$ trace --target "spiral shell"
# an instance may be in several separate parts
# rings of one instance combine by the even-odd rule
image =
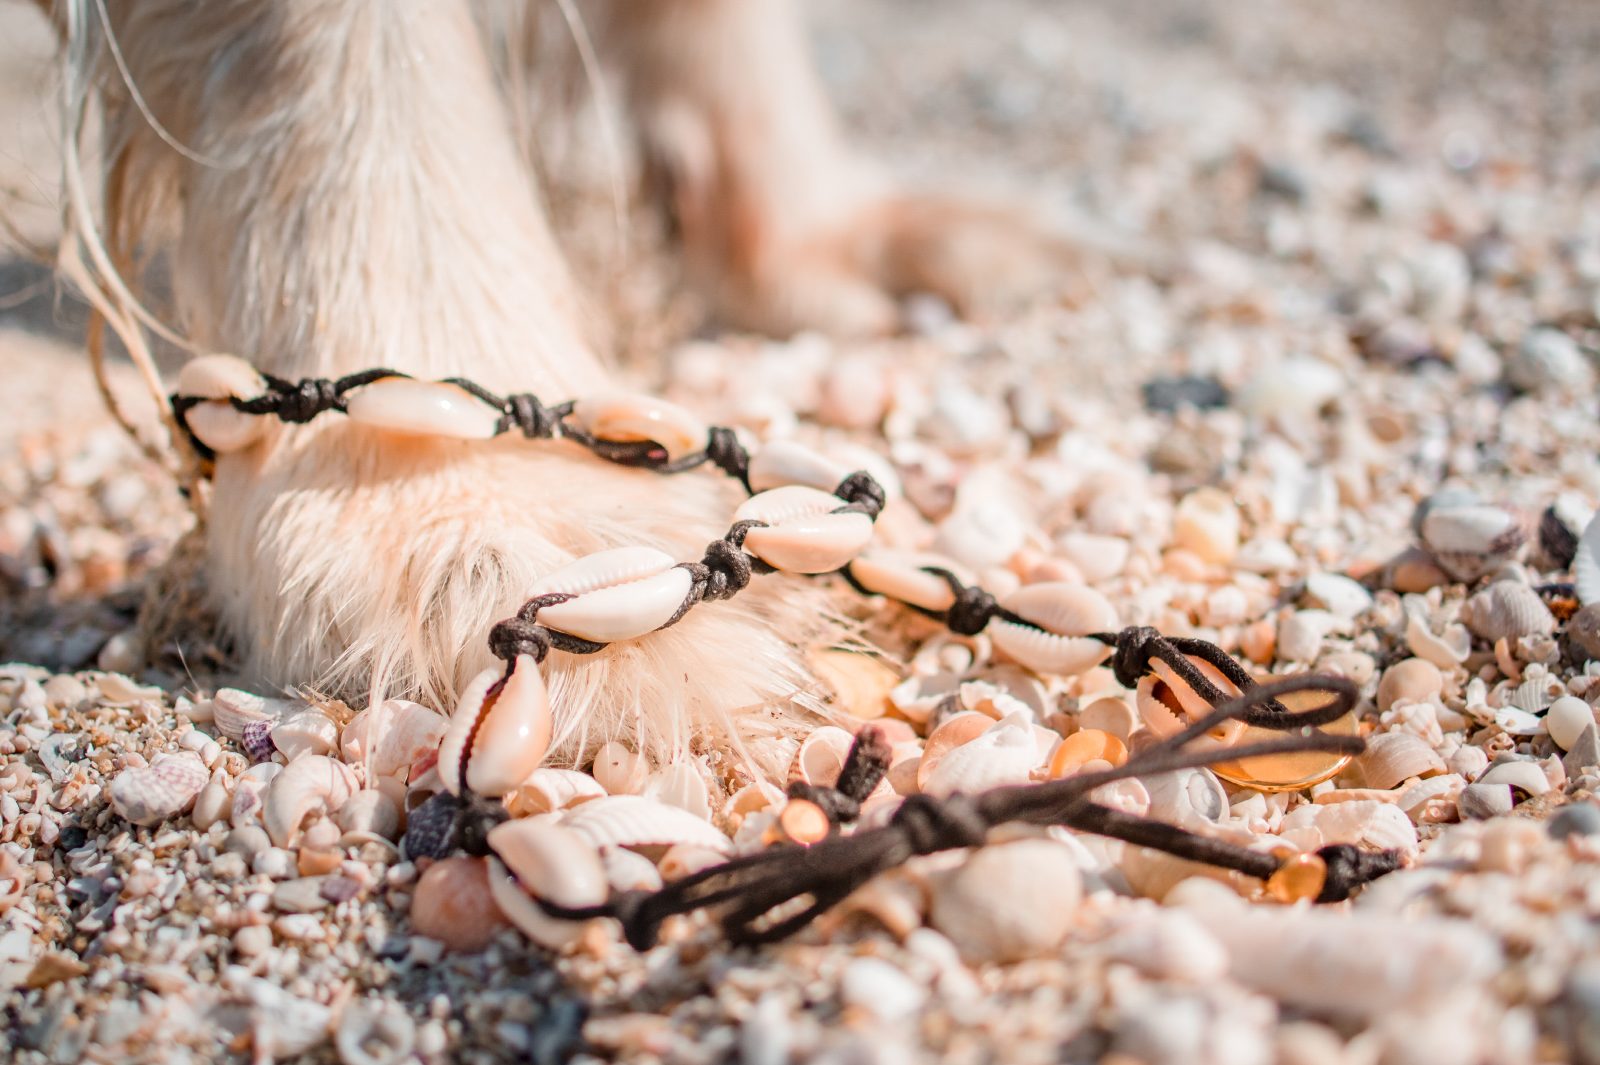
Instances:
[[[1116,611],[1102,594],[1084,586],[1055,581],[1025,586],[1003,600],[1002,606],[1028,623],[1024,624],[998,618],[985,629],[998,649],[1034,671],[1067,675],[1082,673],[1105,660],[1112,652],[1112,646],[1088,637],[1087,633],[1112,632],[1118,628]]]
[[[1556,623],[1554,617],[1539,595],[1532,587],[1515,580],[1499,580],[1490,584],[1470,597],[1461,608],[1461,619],[1475,635],[1492,643],[1501,639],[1515,640],[1527,635],[1547,635],[1555,631]]]
[[[538,663],[530,656],[518,656],[507,674],[491,667],[467,685],[439,748],[439,770],[447,788],[458,795],[468,791],[487,796],[501,796],[520,785],[540,764],[549,748],[553,719],[547,692]]]
[[[262,810],[263,825],[276,846],[285,847],[290,845],[307,817],[317,812],[330,813],[339,809],[360,788],[355,774],[342,763],[324,756],[306,755],[292,762],[272,779],[265,794]]]
[[[268,699],[242,690],[225,688],[217,691],[213,698],[213,723],[219,732],[236,742],[244,739],[245,729],[255,723],[265,722],[268,729],[306,705],[296,700]]]
[[[573,594],[574,599],[542,608],[537,618],[546,627],[584,639],[607,643],[638,638],[661,627],[680,611],[690,592],[693,580],[688,570],[678,566],[669,554],[647,547],[623,547],[586,556],[541,578],[530,592],[531,597],[555,593]]]

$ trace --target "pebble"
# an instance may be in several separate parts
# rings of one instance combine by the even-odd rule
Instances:
[[[1361,584],[1343,575],[1330,573],[1317,573],[1306,578],[1306,596],[1310,605],[1324,609],[1337,616],[1346,619],[1355,619],[1372,606],[1372,596]]]
[[[1540,327],[1529,330],[1505,361],[1505,375],[1508,382],[1516,388],[1538,394],[1558,393],[1578,394],[1590,391],[1594,384],[1594,372],[1574,338],[1554,328]]]
[[[411,923],[416,934],[439,941],[452,950],[474,952],[484,949],[507,925],[492,896],[486,863],[482,859],[451,857],[434,863],[423,873],[412,896]]]
[[[1485,820],[1510,813],[1516,804],[1511,788],[1507,784],[1477,782],[1466,785],[1456,801],[1462,819]]]
[[[280,883],[274,890],[272,896],[272,906],[280,912],[293,913],[308,913],[323,909],[329,905],[329,901],[322,892],[324,877],[304,877]]]
[[[254,873],[266,876],[274,880],[286,880],[298,876],[296,859],[294,853],[283,848],[269,847],[255,854],[251,864]]]
[[[1590,660],[1600,659],[1600,602],[1582,607],[1569,620],[1564,631],[1571,644]]]
[[[271,847],[271,840],[264,829],[255,825],[247,825],[230,831],[224,842],[224,850],[230,853],[238,854],[251,861],[259,854]]]
[[[1600,806],[1592,801],[1580,801],[1561,807],[1545,825],[1552,838],[1563,839],[1573,836],[1600,836]]]
[[[1232,559],[1239,547],[1241,522],[1239,511],[1231,495],[1214,488],[1207,487],[1195,490],[1181,500],[1173,513],[1173,540],[1176,545],[1192,552],[1204,561],[1217,564],[1226,563]]]
[[[235,949],[242,957],[259,957],[271,949],[273,942],[271,929],[265,925],[248,925],[239,929],[234,933],[232,941]]]

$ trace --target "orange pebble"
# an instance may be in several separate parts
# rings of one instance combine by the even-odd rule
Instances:
[[[442,942],[451,950],[474,952],[484,949],[507,924],[491,893],[486,862],[477,858],[453,857],[436,862],[423,873],[412,896],[410,915],[413,932]]]

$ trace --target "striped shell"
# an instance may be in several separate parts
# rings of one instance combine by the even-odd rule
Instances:
[[[499,412],[457,385],[390,376],[354,390],[347,401],[347,414],[352,421],[368,427],[402,434],[451,437],[461,439],[489,439],[496,435],[501,416]]]
[[[609,394],[580,400],[575,403],[571,417],[576,425],[599,440],[621,443],[650,442],[661,446],[670,462],[700,450],[706,446],[709,430],[703,421],[682,407],[654,397],[631,394]]]
[[[468,791],[481,795],[499,797],[516,788],[540,765],[550,745],[553,717],[539,664],[530,656],[517,657],[509,674],[491,667],[474,679],[463,693],[439,749],[440,774],[450,792],[458,795]]]
[[[1420,539],[1445,572],[1456,580],[1470,582],[1490,572],[1517,555],[1524,543],[1525,535],[1517,516],[1496,505],[1468,504],[1427,507],[1421,522]]]
[[[1460,614],[1462,620],[1474,634],[1491,643],[1503,639],[1514,641],[1522,636],[1547,635],[1555,631],[1556,620],[1537,592],[1529,585],[1513,580],[1501,580],[1494,582],[1471,596],[1462,606]]]
[[[1409,778],[1430,776],[1444,772],[1446,767],[1441,757],[1424,741],[1411,733],[1391,732],[1368,737],[1365,752],[1355,760],[1366,787],[1385,790],[1392,789]]]
[[[533,895],[569,907],[598,905],[606,900],[610,888],[596,848],[580,835],[558,824],[531,820],[512,820],[496,826],[486,836],[492,855],[489,874],[491,891],[503,914],[533,941],[555,951],[572,943],[581,933],[582,923],[557,920],[545,914],[529,896]]]
[[[797,781],[820,786],[833,786],[837,782],[845,760],[854,742],[854,737],[845,729],[835,726],[822,726],[809,734],[801,743],[788,768],[788,779],[791,783]]]
[[[406,779],[412,766],[421,758],[438,750],[449,725],[449,719],[415,702],[393,699],[374,704],[359,713],[347,723],[340,735],[340,755],[345,762],[365,764],[368,782],[381,778]]]
[[[835,513],[847,503],[828,492],[796,485],[757,493],[735,511],[735,521],[761,521],[765,526],[750,529],[743,543],[746,551],[777,569],[795,573],[819,573],[835,571],[855,557],[867,546],[873,536],[873,522],[866,514],[852,511]]]
[[[522,817],[562,810],[605,795],[605,789],[589,774],[558,768],[542,767],[535,770],[515,789],[504,797],[505,805],[514,817]]]
[[[265,722],[269,728],[306,705],[298,700],[268,699],[242,690],[225,688],[217,691],[213,698],[213,723],[219,732],[236,742],[244,739],[245,729],[254,723]]]
[[[340,738],[339,726],[321,709],[309,706],[285,717],[271,726],[269,733],[272,745],[290,761],[304,754],[326,755],[333,750]]]
[[[537,620],[552,629],[584,639],[607,643],[638,638],[658,629],[678,613],[690,593],[693,581],[689,571],[677,565],[671,555],[649,547],[622,547],[586,556],[541,578],[530,591],[530,597],[563,592],[576,598],[540,609]]]
[[[149,766],[125,769],[111,783],[108,790],[112,806],[117,814],[132,823],[149,826],[156,825],[189,809],[210,778],[210,774],[199,757],[189,752],[157,756]]]
[[[956,570],[958,566],[950,560],[937,554],[905,554],[873,551],[864,553],[846,567],[851,577],[865,590],[932,611],[945,611],[953,605],[955,596],[949,583],[940,576],[925,571],[925,567]]]
[[[1081,673],[1104,661],[1112,652],[1111,645],[1086,637],[1089,633],[1117,631],[1118,621],[1115,610],[1102,594],[1084,586],[1055,582],[1026,585],[1003,600],[1002,607],[1029,622],[1025,625],[1002,619],[993,620],[985,630],[998,650],[1037,672],[1071,675]]]
[[[726,852],[732,844],[726,836],[704,820],[676,807],[643,796],[613,795],[585,802],[564,816],[562,825],[587,839],[596,847],[631,847],[694,844]]]
[[[841,483],[850,471],[844,465],[792,440],[775,440],[764,445],[751,459],[748,471],[750,487],[757,493],[794,484],[830,492]]]

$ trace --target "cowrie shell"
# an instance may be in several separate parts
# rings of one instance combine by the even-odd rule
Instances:
[[[537,621],[552,629],[585,639],[606,643],[634,639],[657,630],[675,615],[689,595],[693,577],[664,552],[648,547],[624,547],[591,554],[540,579],[531,590],[531,596],[559,593],[573,594],[577,598],[540,609]]]
[[[846,467],[797,442],[790,440],[777,440],[764,445],[751,459],[748,471],[750,487],[758,493],[784,486],[799,485],[829,491],[838,486],[850,472]]]
[[[584,924],[549,917],[529,896],[536,896],[562,906],[578,907],[604,903],[610,889],[597,849],[579,834],[557,824],[527,819],[504,822],[489,831],[486,838],[492,852],[489,877],[492,895],[506,917],[536,943],[556,951],[572,943],[581,933]]]
[[[496,435],[500,413],[460,387],[449,383],[390,377],[373,382],[352,392],[347,401],[347,414],[352,421],[370,427],[404,434],[442,436],[464,439],[488,439]]]
[[[468,685],[459,702],[439,750],[440,774],[450,792],[460,795],[464,790],[497,798],[517,788],[542,762],[551,741],[552,715],[539,664],[530,656],[518,656],[509,677],[494,667],[483,671]]]
[[[1084,672],[1111,656],[1112,646],[1087,637],[1088,633],[1117,631],[1118,621],[1115,609],[1104,596],[1088,587],[1061,582],[1046,582],[1025,586],[1003,599],[1002,607],[1031,623],[1024,625],[998,618],[985,629],[997,649],[1037,672],[1071,675]]]
[[[1214,708],[1161,660],[1152,660],[1150,673],[1141,679],[1136,689],[1136,705],[1144,725],[1159,737],[1171,736],[1187,727],[1190,721],[1208,713]],[[1189,662],[1229,698],[1239,694],[1239,689],[1210,664],[1199,658],[1190,657]],[[1226,747],[1235,743],[1246,727],[1243,722],[1235,720],[1219,724],[1208,733],[1211,740]]]
[[[265,419],[236,410],[227,401],[232,398],[251,399],[260,396],[266,390],[266,383],[260,374],[244,360],[230,355],[199,356],[187,363],[180,372],[177,389],[179,396],[197,397],[207,400],[191,407],[185,415],[185,420],[197,439],[218,454],[241,450],[258,440],[266,430]]]
[[[632,394],[608,394],[575,402],[571,417],[577,426],[598,439],[618,443],[653,442],[666,451],[669,462],[703,449],[707,442],[709,431],[705,423],[684,408],[654,397]]]
[[[924,566],[955,570],[957,566],[951,560],[936,554],[907,555],[884,552],[867,552],[848,564],[848,571],[858,584],[872,592],[931,611],[946,611],[954,604],[955,596],[948,582],[939,576],[925,571]]]
[[[824,573],[838,569],[860,553],[873,538],[873,521],[861,512],[832,513],[847,503],[831,493],[795,484],[759,493],[737,508],[735,521],[764,521],[767,526],[749,529],[743,546],[751,554],[779,570],[796,573]]]

